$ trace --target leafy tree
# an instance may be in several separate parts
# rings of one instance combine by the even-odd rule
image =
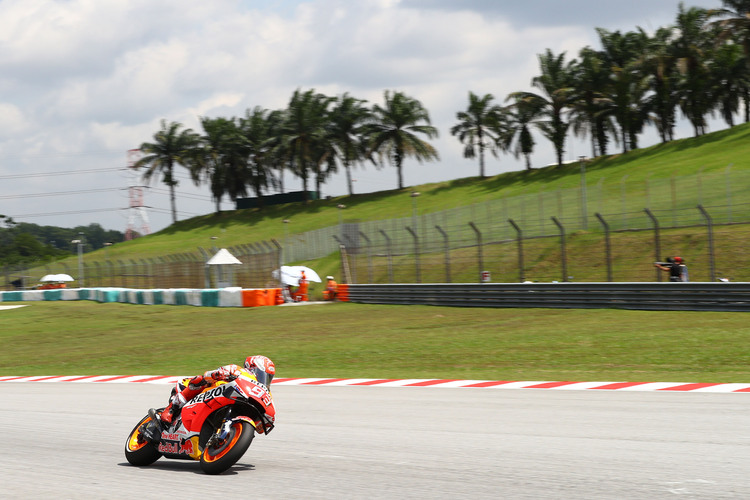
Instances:
[[[543,92],[539,95],[531,92],[517,92],[509,95],[513,99],[526,101],[531,105],[540,109],[539,117],[535,123],[546,138],[552,142],[556,152],[558,166],[562,166],[565,149],[565,142],[569,124],[565,119],[565,112],[571,107],[574,95],[572,62],[565,63],[565,52],[555,56],[548,48],[545,53],[538,56],[540,65],[541,75],[532,78],[532,85]]]
[[[438,137],[438,130],[431,125],[428,112],[419,101],[401,92],[384,91],[384,106],[375,104],[372,109],[372,115],[368,123],[367,132],[369,144],[368,152],[378,152],[381,158],[386,157],[396,167],[398,174],[398,189],[403,189],[403,180],[402,169],[404,158],[412,156],[420,162],[440,159],[437,150],[429,143],[419,138],[418,134],[431,138]]]
[[[201,144],[200,153],[193,159],[192,172],[194,181],[199,183],[199,176],[202,172],[208,182],[216,205],[216,212],[220,213],[220,201],[225,194],[233,201],[247,194],[246,185],[248,181],[247,158],[247,144],[235,119],[219,118],[204,118],[200,121],[205,134],[201,137]]]
[[[135,163],[134,168],[146,168],[143,178],[147,181],[157,174],[161,174],[163,183],[169,187],[171,207],[173,222],[177,222],[177,214],[175,194],[175,187],[179,184],[174,174],[174,165],[182,165],[190,170],[197,156],[200,142],[200,137],[190,129],[183,129],[180,123],[174,122],[168,123],[162,119],[160,131],[154,134],[153,142],[145,142],[141,144],[140,149],[145,155]]]
[[[659,132],[662,143],[673,140],[676,121],[677,95],[676,90],[678,82],[677,60],[671,41],[673,37],[673,28],[659,27],[652,38],[640,29],[645,41],[645,49],[640,60],[640,69],[645,75],[649,75],[649,82],[652,93],[647,99],[646,104],[652,115],[651,121],[655,124]]]
[[[722,8],[709,10],[707,14],[709,19],[719,19],[710,23],[718,29],[717,42],[722,43],[741,46],[746,70],[740,79],[741,83],[737,83],[738,74],[733,62],[728,62],[732,68],[731,75],[725,76],[734,82],[730,86],[736,88],[741,92],[745,110],[745,122],[750,122],[750,92],[748,80],[750,80],[750,0],[722,0]],[[727,104],[723,103],[722,112],[726,121]],[[713,67],[720,71],[724,69],[718,63]],[[723,91],[720,99],[725,100],[727,91]],[[731,56],[728,54],[720,54],[718,58],[725,58]]]
[[[642,130],[648,115],[645,104],[648,88],[648,77],[640,71],[638,60],[639,56],[644,52],[645,44],[644,34],[637,32],[630,32],[622,33],[618,31],[612,32],[597,27],[601,43],[603,47],[602,56],[609,71],[609,81],[603,92],[608,104],[603,114],[614,117],[620,128],[620,136],[624,153],[636,147],[637,141],[637,136]]]
[[[708,16],[708,10],[696,7],[685,9],[684,3],[680,3],[676,23],[676,29],[679,34],[674,43],[681,78],[678,86],[679,106],[694,128],[695,136],[703,135],[706,131],[707,125],[706,116],[710,114],[715,102],[714,97],[711,93],[711,81],[707,64],[710,59],[711,41],[707,34],[706,27]]]
[[[284,147],[288,153],[292,170],[302,180],[306,203],[307,201],[308,184],[311,173],[316,176],[316,182],[320,182],[321,170],[321,165],[326,159],[330,146],[327,142],[327,132],[326,127],[329,107],[333,99],[317,92],[313,89],[302,92],[298,89],[294,93],[288,106],[282,130]]]
[[[272,112],[258,106],[252,110],[247,110],[244,118],[240,120],[239,128],[244,138],[247,158],[247,182],[252,188],[258,200],[258,207],[263,208],[262,197],[263,190],[276,184],[273,174],[273,165],[276,159],[274,149],[277,143],[276,136],[280,130],[282,115],[277,111]]]
[[[734,127],[734,116],[739,110],[740,104],[748,88],[748,73],[741,47],[737,44],[725,44],[715,49],[711,73],[713,85],[712,93],[715,97],[720,114],[729,127]]]
[[[579,52],[580,62],[575,63],[572,67],[575,91],[572,100],[570,116],[574,134],[585,137],[588,133],[591,141],[592,157],[606,155],[609,139],[607,135],[615,130],[610,117],[606,111],[612,104],[605,92],[609,83],[610,71],[601,53],[589,47],[586,47]]]
[[[541,104],[538,100],[521,98],[519,95],[512,94],[507,98],[514,101],[503,110],[504,133],[498,134],[502,149],[512,151],[515,157],[524,156],[526,169],[531,170],[531,162],[530,158],[534,148],[535,142],[531,130],[532,125],[541,112]]]
[[[457,112],[458,123],[451,128],[450,133],[457,137],[464,146],[464,157],[472,159],[479,156],[479,171],[480,177],[485,178],[485,151],[488,147],[490,151],[496,158],[502,132],[501,122],[503,118],[501,106],[493,104],[494,96],[487,94],[481,97],[469,91],[469,104],[466,110]]]
[[[348,192],[349,196],[353,196],[353,186],[351,174],[351,167],[366,158],[365,139],[365,125],[370,115],[370,111],[365,105],[366,101],[355,98],[346,93],[337,98],[329,116],[329,132],[334,154],[344,168],[346,175]]]

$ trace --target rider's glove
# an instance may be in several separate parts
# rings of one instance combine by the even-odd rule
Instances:
[[[215,380],[232,381],[240,376],[240,368],[236,365],[227,365],[219,368],[211,372],[208,372],[207,375],[211,378]]]
[[[199,375],[194,377],[190,379],[189,384],[189,388],[192,390],[196,390],[201,388],[206,385],[209,381],[205,380],[207,374]]]

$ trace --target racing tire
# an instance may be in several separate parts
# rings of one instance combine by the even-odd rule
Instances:
[[[222,473],[227,470],[241,458],[249,447],[254,437],[255,429],[250,423],[242,420],[233,421],[229,434],[224,442],[217,445],[207,446],[202,453],[200,461],[200,466],[204,473],[213,475]]]
[[[138,466],[146,466],[152,464],[162,456],[154,444],[146,440],[139,430],[142,425],[152,420],[151,416],[147,415],[137,424],[128,436],[125,446],[125,455],[128,462],[133,465]]]

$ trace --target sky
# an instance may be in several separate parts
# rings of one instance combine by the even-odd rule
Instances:
[[[257,106],[269,109],[285,109],[294,90],[314,90],[330,96],[345,94],[382,105],[384,90],[400,91],[422,102],[440,136],[432,141],[441,160],[424,164],[408,158],[403,167],[405,187],[479,175],[478,160],[463,158],[463,145],[450,133],[458,112],[467,108],[469,91],[479,95],[492,94],[500,105],[510,92],[532,90],[531,79],[539,74],[538,55],[549,49],[573,59],[584,46],[600,48],[595,28],[628,31],[641,27],[648,31],[675,23],[679,0],[383,0],[1,0],[0,5],[0,213],[22,222],[73,228],[96,223],[108,230],[125,231],[129,224],[139,231],[165,229],[172,221],[167,187],[157,178],[145,184],[140,173],[127,167],[133,162],[128,152],[151,140],[162,120],[175,121],[200,133],[199,117],[235,117]],[[183,167],[178,167],[177,207],[179,220],[212,212],[215,206],[206,185],[194,186]],[[353,170],[355,194],[398,188],[396,168],[367,166]],[[489,176],[524,169],[523,160],[503,154],[487,158],[486,172]],[[553,148],[537,133],[533,167],[541,167],[556,162]],[[347,195],[344,173],[332,176],[322,188],[322,197]],[[565,160],[591,154],[587,140],[568,138]],[[129,209],[131,187],[142,186],[144,211]],[[721,0],[685,0],[686,7],[720,8]],[[301,190],[301,183],[286,172],[285,191]],[[691,137],[692,128],[682,119],[676,138]],[[654,129],[641,138],[641,147],[659,142]],[[224,199],[221,209],[232,210],[233,203]],[[722,123],[712,121],[713,130],[725,128]]]

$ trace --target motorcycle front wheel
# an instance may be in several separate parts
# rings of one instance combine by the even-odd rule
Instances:
[[[136,466],[144,466],[149,465],[159,459],[162,455],[157,449],[155,445],[147,441],[140,431],[141,426],[153,420],[148,414],[137,424],[128,436],[125,447],[125,456],[129,463]]]
[[[249,447],[254,437],[254,428],[250,423],[241,420],[233,422],[226,440],[207,446],[202,453],[200,463],[201,469],[207,474],[219,474],[227,470],[241,458]]]

